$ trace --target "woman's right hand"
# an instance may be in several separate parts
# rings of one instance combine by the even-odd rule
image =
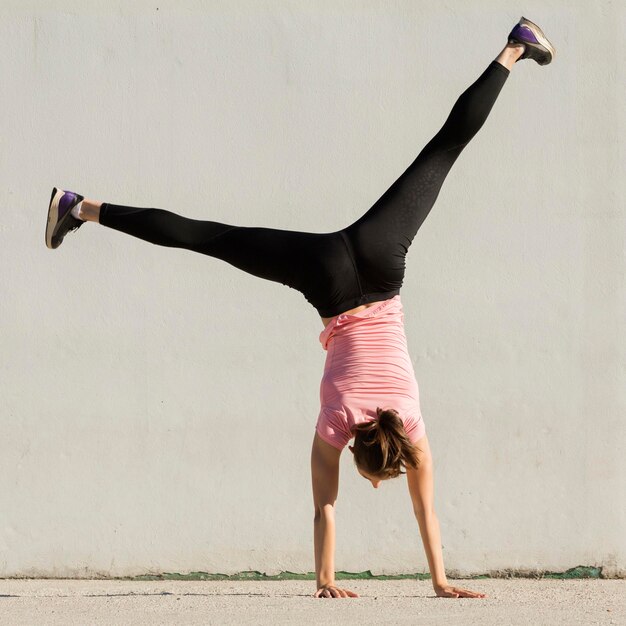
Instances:
[[[314,595],[314,597],[319,598],[331,598],[356,597],[360,597],[356,593],[346,589],[342,589],[334,585],[324,585],[318,589],[318,590]]]

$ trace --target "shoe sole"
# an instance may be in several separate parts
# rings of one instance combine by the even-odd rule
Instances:
[[[58,226],[59,219],[58,215],[59,211],[59,203],[61,198],[64,194],[64,191],[54,187],[51,196],[49,206],[47,219],[46,236],[45,235],[46,245],[49,249],[54,249],[59,246],[52,246],[52,240],[57,224]]]
[[[535,35],[540,44],[542,45],[550,52],[551,56],[550,62],[555,59],[556,54],[556,50],[547,38],[539,26],[538,26],[526,18],[522,17],[520,24],[529,26]]]

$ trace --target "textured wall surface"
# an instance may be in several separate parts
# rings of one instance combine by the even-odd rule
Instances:
[[[314,571],[309,460],[325,354],[317,340],[323,324],[297,291],[250,276],[220,261],[191,252],[158,247],[95,224],[86,224],[52,252],[44,244],[46,210],[52,185],[75,190],[89,197],[128,205],[164,208],[198,219],[317,232],[335,231],[354,221],[389,187],[443,123],[455,100],[498,53],[521,12],[517,5],[489,0],[467,2],[247,1],[3,1],[0,5],[0,177],[0,576],[129,576],[152,572]],[[626,569],[625,496],[626,339],[624,129],[625,76],[620,51],[626,32],[621,2],[527,1],[523,15],[540,24],[557,48],[556,62],[544,68],[529,60],[516,64],[487,122],[456,163],[409,253],[402,296],[407,334],[435,465],[435,494],[447,569],[463,573],[601,566],[608,575]],[[423,572],[428,568],[403,477],[375,489],[356,473],[348,450],[343,455],[337,511],[337,570],[383,573]]]

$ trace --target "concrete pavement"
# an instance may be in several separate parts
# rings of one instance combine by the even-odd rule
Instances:
[[[449,626],[472,624],[484,626],[521,625],[610,625],[623,626],[626,622],[626,580],[486,579],[449,581],[453,584],[486,593],[486,599],[451,599],[435,597],[429,581],[401,580],[345,580],[338,584],[361,595],[355,599],[318,599],[311,597],[316,588],[313,581],[165,581],[73,580],[22,580],[0,579],[0,624],[13,626],[59,624],[64,626],[94,624],[199,624],[239,625],[278,624],[439,624]]]

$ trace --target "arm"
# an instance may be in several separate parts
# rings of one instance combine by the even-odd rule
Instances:
[[[341,451],[326,442],[316,433],[314,438],[311,456],[311,465],[314,508],[314,537],[315,563],[317,590],[316,597],[358,597],[356,593],[346,590],[340,589],[335,586],[334,554],[335,546],[335,514],[334,507],[338,492],[339,460]]]
[[[451,597],[484,597],[484,594],[454,587],[449,585],[446,577],[442,552],[439,522],[434,509],[433,465],[431,452],[426,434],[417,443],[421,451],[419,458],[419,469],[407,468],[407,481],[415,515],[418,522],[419,528],[428,562],[434,590],[438,596]]]

